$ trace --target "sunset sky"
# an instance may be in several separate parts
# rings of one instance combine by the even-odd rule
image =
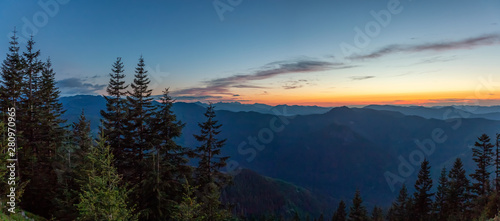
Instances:
[[[64,96],[79,94],[104,94],[112,63],[120,56],[123,60],[128,84],[132,81],[135,67],[140,56],[144,56],[152,82],[151,86],[157,95],[168,86],[174,97],[181,101],[237,101],[245,103],[287,104],[329,106],[381,104],[418,105],[446,105],[457,104],[500,105],[500,0],[478,1],[381,0],[373,1],[329,0],[214,0],[207,1],[181,0],[136,1],[58,0],[22,1],[4,0],[0,2],[0,59],[4,59],[8,49],[8,38],[16,26],[22,47],[32,33],[44,60],[50,56],[57,75],[58,85]]]

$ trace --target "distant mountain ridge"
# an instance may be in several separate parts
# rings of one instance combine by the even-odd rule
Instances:
[[[418,116],[423,117],[429,119],[439,119],[443,120],[455,118],[481,118],[493,120],[500,120],[500,106],[490,106],[486,107],[482,106],[447,106],[435,107],[413,106],[406,106],[384,105],[369,105],[364,107],[369,109],[380,110],[395,111],[411,116]]]
[[[431,172],[435,182],[443,165],[451,168],[450,164],[457,156],[462,158],[468,174],[472,173],[474,168],[470,148],[481,134],[485,133],[491,136],[500,131],[500,121],[476,116],[486,116],[498,114],[494,112],[487,112],[487,108],[482,109],[480,113],[465,112],[455,107],[405,107],[372,105],[362,108],[337,107],[326,112],[306,115],[285,116],[273,112],[281,113],[288,112],[289,106],[276,107],[272,113],[260,113],[252,110],[235,112],[226,110],[217,110],[217,119],[222,125],[220,137],[228,139],[222,154],[230,157],[230,162],[238,169],[249,169],[261,175],[282,180],[310,191],[313,196],[317,194],[326,196],[335,207],[339,200],[349,201],[357,188],[360,190],[368,208],[374,205],[388,206],[397,195],[397,190],[403,182],[412,188],[418,172],[418,168],[410,157],[423,156],[431,162]],[[173,106],[173,111],[182,122],[186,123],[182,136],[177,141],[181,146],[194,147],[198,144],[192,135],[200,133],[197,123],[204,121],[205,108],[201,104],[176,102]],[[101,96],[76,96],[60,98],[67,112],[63,116],[70,121],[76,120],[83,108],[95,131],[99,123],[99,110],[105,108],[105,99]],[[390,185],[387,178],[387,172],[398,177],[403,181]],[[408,175],[399,173],[399,167],[403,164],[408,165],[413,171]],[[447,139],[442,142],[436,142],[433,138],[437,132]],[[433,152],[423,154],[420,144],[428,148],[433,146]],[[444,119],[438,116],[449,111],[449,117]],[[459,114],[471,114],[463,117]]]

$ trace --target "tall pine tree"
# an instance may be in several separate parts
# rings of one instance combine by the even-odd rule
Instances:
[[[198,166],[195,170],[195,174],[198,184],[202,188],[209,183],[216,183],[220,187],[227,183],[228,176],[219,171],[222,168],[226,165],[226,161],[229,157],[220,157],[221,149],[225,143],[226,139],[219,140],[215,137],[220,133],[220,128],[221,126],[215,118],[214,106],[210,103],[204,116],[208,119],[204,122],[198,124],[201,129],[201,135],[194,135],[197,141],[202,144],[195,150],[200,160]]]
[[[168,218],[170,212],[175,210],[174,206],[183,199],[182,197],[184,189],[183,185],[181,181],[186,177],[191,176],[191,167],[187,165],[186,153],[186,149],[175,143],[174,139],[180,137],[184,124],[178,120],[172,110],[173,101],[169,94],[168,89],[165,89],[161,98],[159,108],[154,111],[151,117],[150,124],[151,130],[155,132],[151,134],[151,141],[153,148],[148,151],[148,156],[146,160],[147,176],[141,182],[142,196],[146,200],[142,219],[157,220],[163,220]]]
[[[147,87],[150,82],[148,78],[143,57],[141,56],[136,68],[133,83],[130,85],[132,90],[128,92],[126,108],[128,109],[128,114],[127,118],[128,124],[128,128],[123,132],[126,133],[125,137],[129,137],[132,141],[131,147],[133,156],[136,159],[132,161],[133,168],[133,174],[130,181],[135,184],[141,182],[145,177],[145,151],[150,151],[152,148],[151,138],[153,132],[150,130],[151,116],[154,110],[152,103],[153,99],[151,96],[152,90]]]
[[[388,214],[388,220],[393,221],[406,221],[410,220],[411,216],[412,206],[412,201],[411,197],[408,193],[407,187],[404,183],[401,188],[398,196],[396,200],[392,205]]]
[[[359,189],[357,189],[354,197],[352,201],[352,205],[350,208],[348,219],[350,221],[366,221],[370,218],[368,218],[368,213],[366,209],[363,205],[363,202]]]
[[[21,91],[23,75],[23,65],[22,58],[19,53],[19,48],[16,33],[14,29],[14,33],[11,39],[9,49],[9,53],[7,54],[5,59],[2,64],[1,70],[0,87],[0,105],[1,107],[0,112],[6,113],[8,108],[12,107],[17,108],[21,95]],[[3,121],[6,122],[6,119]]]
[[[106,111],[102,110],[100,112],[103,118],[103,130],[104,136],[108,137],[108,143],[112,146],[117,168],[121,174],[124,174],[124,179],[128,180],[127,178],[131,176],[130,172],[133,168],[133,160],[134,158],[133,153],[130,149],[131,140],[126,140],[126,131],[128,123],[127,118],[127,112],[124,99],[127,93],[125,90],[129,86],[126,85],[124,80],[125,76],[123,73],[124,71],[124,67],[119,56],[112,67],[112,73],[109,74],[110,78],[107,90],[108,96],[105,96],[106,102]]]
[[[448,181],[448,177],[447,179],[448,174],[446,169],[444,166],[441,172],[440,177],[438,182],[437,191],[435,195],[434,210],[434,219],[439,221],[443,221],[447,220],[448,214],[447,200],[448,188],[449,190]]]
[[[201,135],[194,135],[197,141],[202,144],[194,150],[199,159],[198,167],[194,170],[197,183],[201,190],[199,194],[202,204],[202,210],[207,218],[210,220],[223,216],[226,212],[225,210],[221,209],[219,200],[221,187],[229,182],[229,176],[220,172],[220,169],[226,166],[226,161],[229,157],[220,157],[221,149],[227,139],[218,140],[216,136],[220,134],[220,128],[222,125],[215,119],[216,115],[214,110],[214,106],[210,103],[204,116],[208,119],[204,122],[198,124],[201,129]]]
[[[432,204],[432,200],[431,198],[434,194],[430,192],[432,185],[432,180],[430,176],[430,168],[428,160],[424,159],[425,160],[421,163],[421,167],[418,176],[418,178],[415,184],[415,191],[414,195],[415,201],[414,208],[415,216],[415,220],[428,220],[430,213]]]
[[[342,199],[339,203],[338,207],[333,216],[332,221],[346,221],[347,219],[346,205]]]
[[[372,211],[371,217],[371,221],[384,221],[385,219],[384,220],[384,215],[382,209],[376,206],[375,206]]]
[[[498,194],[500,191],[500,134],[498,133],[496,134],[496,138],[495,147],[496,147],[494,159],[495,171],[495,190]]]
[[[55,171],[52,165],[58,147],[60,147],[64,131],[60,124],[64,122],[60,117],[63,112],[62,107],[58,102],[59,93],[55,85],[53,72],[49,64],[45,64],[39,60],[40,51],[35,49],[35,42],[32,37],[27,43],[26,50],[23,54],[23,58],[24,62],[22,92],[19,114],[19,132],[22,137],[17,144],[22,148],[20,153],[21,177],[30,182],[24,195],[22,205],[25,209],[45,217],[49,217],[54,208],[54,199],[57,183],[57,179]],[[43,72],[45,72],[45,81],[41,81]]]
[[[477,168],[474,173],[470,175],[476,182],[473,182],[471,189],[473,193],[474,193],[478,196],[485,196],[489,191],[489,180],[491,172],[488,169],[492,162],[492,154],[493,154],[492,150],[493,146],[490,142],[489,136],[483,133],[478,139],[474,146],[473,151],[473,160],[477,163]]]
[[[463,164],[460,158],[457,158],[454,163],[452,168],[449,173],[448,178],[448,190],[446,198],[447,209],[450,217],[456,220],[468,220],[467,213],[468,213],[467,208],[469,199],[469,192],[468,194],[469,186],[469,181],[467,178],[465,169],[463,168]]]

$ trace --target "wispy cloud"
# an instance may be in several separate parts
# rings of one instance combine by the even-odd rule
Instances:
[[[354,81],[364,80],[368,79],[375,78],[375,76],[351,76],[350,79]]]
[[[413,65],[422,64],[438,63],[452,61],[457,59],[457,56],[455,55],[453,56],[446,57],[442,56],[435,56],[430,58],[422,59],[422,60],[418,62],[413,64]]]
[[[249,74],[238,74],[227,77],[219,78],[203,82],[204,86],[200,87],[196,87],[179,90],[173,92],[174,95],[185,96],[228,95],[232,95],[229,88],[261,88],[263,87],[248,84],[253,81],[262,80],[282,75],[298,73],[306,73],[313,72],[336,69],[342,69],[356,67],[342,63],[335,63],[323,61],[302,59],[303,60],[291,61],[278,61],[267,64]]]
[[[97,94],[97,92],[104,89],[107,85],[105,84],[94,84],[86,82],[83,80],[79,78],[66,78],[68,79],[64,79],[57,82],[57,85],[63,94],[73,95],[74,94]]]
[[[404,45],[398,44],[390,45],[368,54],[362,55],[356,55],[348,57],[349,59],[354,60],[363,60],[379,58],[385,56],[396,53],[408,53],[430,51],[445,51],[463,49],[470,49],[483,46],[491,45],[500,44],[500,34],[489,34],[465,39],[456,41],[442,42],[427,43],[414,45]]]
[[[196,100],[194,101],[202,100],[219,99],[223,98],[221,97],[223,96],[175,96],[174,98],[179,101],[185,100],[183,101],[190,100]]]
[[[295,89],[303,87],[305,84],[309,84],[307,79],[301,79],[299,80],[292,80],[285,82],[285,83],[282,87],[285,89],[289,90],[290,89]]]

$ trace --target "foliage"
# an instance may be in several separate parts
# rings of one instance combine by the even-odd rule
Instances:
[[[112,161],[114,161],[110,146],[105,144],[106,138],[100,137],[98,144],[92,148],[89,154],[86,158],[91,168],[87,171],[88,180],[82,186],[82,191],[79,196],[80,202],[76,205],[79,212],[79,220],[133,220],[137,218],[132,215],[134,208],[127,208],[127,196],[129,192],[123,183],[121,176],[117,173]]]
[[[354,197],[352,201],[352,204],[350,208],[348,219],[350,221],[364,221],[368,220],[368,216],[366,208],[362,205],[363,201],[361,197],[361,194],[359,190],[356,190],[355,196]]]

